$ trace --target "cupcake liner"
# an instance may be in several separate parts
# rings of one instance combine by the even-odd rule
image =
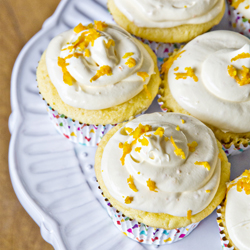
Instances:
[[[229,23],[233,31],[235,31],[240,33],[250,38],[250,20],[246,18],[233,7],[231,5],[232,1],[231,0],[227,0],[228,4],[228,15]]]
[[[223,147],[223,149],[228,157],[231,156],[239,154],[246,150],[250,148],[250,143],[249,141],[248,146],[245,147],[245,146],[242,145],[244,144],[240,144],[240,146],[236,148],[235,145],[231,145],[231,147],[227,149],[226,149],[224,145],[222,145]]]
[[[73,120],[70,118],[62,114],[60,114],[50,106],[47,103],[47,111],[50,119],[55,126],[58,132],[64,136],[66,138],[76,143],[78,143],[85,146],[98,146],[99,143],[104,135],[117,124],[111,126],[110,124],[106,125],[97,125],[81,123],[81,122]]]
[[[225,234],[224,231],[224,227],[222,222],[221,211],[220,212],[221,206],[218,206],[217,209],[217,221],[219,228],[220,233],[221,245],[223,250],[233,250],[234,248],[232,245],[231,247],[228,239],[227,239]]]
[[[141,243],[149,244],[154,245],[159,245],[170,244],[178,241],[184,238],[188,235],[197,227],[199,223],[193,223],[188,226],[170,230],[166,230],[161,228],[155,228],[151,227],[139,222],[134,219],[131,219],[120,212],[115,208],[111,205],[107,198],[105,200],[107,206],[106,207],[108,212],[113,222],[120,231],[127,236],[132,239]]]
[[[166,43],[150,41],[146,39],[145,39],[135,36],[136,38],[149,46],[157,56],[157,63],[159,70],[161,67],[161,66],[164,62],[169,56],[170,53],[174,52],[175,49],[179,49],[185,44],[183,43]]]

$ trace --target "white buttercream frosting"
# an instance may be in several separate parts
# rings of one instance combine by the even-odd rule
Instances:
[[[210,21],[216,17],[222,10],[224,4],[224,0],[159,0],[114,0],[114,2],[117,7],[130,21],[134,22],[137,26],[141,27],[162,28],[168,28],[177,26],[185,24],[197,24],[204,23]]]
[[[230,238],[233,242],[236,247],[241,250],[250,250],[250,237],[249,239],[250,231],[250,195],[246,194],[245,190],[240,191],[242,192],[237,191],[237,187],[235,186],[230,187],[232,184],[236,182],[243,177],[241,176],[229,184],[229,186],[230,188],[227,194],[226,202],[226,206],[225,217],[227,230]],[[247,181],[250,181],[249,176]],[[247,178],[246,176],[242,178]]]
[[[56,88],[62,100],[71,106],[85,109],[94,110],[105,109],[128,101],[143,90],[143,85],[147,85],[152,74],[154,74],[154,63],[151,57],[142,45],[126,31],[114,25],[108,24],[108,26],[101,31],[94,29],[101,35],[88,44],[84,45],[87,35],[91,33],[91,29],[87,28],[81,32],[77,33],[72,30],[67,31],[55,37],[50,43],[46,52],[46,62],[49,76],[53,84]],[[66,68],[68,72],[74,80],[71,86],[65,83],[63,79],[64,75],[62,69],[58,64],[58,57],[62,58],[66,60]],[[93,78],[102,66],[109,67],[111,74],[104,74],[94,81]],[[131,57],[135,62],[135,66],[129,67],[126,63]],[[144,81],[142,77],[136,74],[139,72],[146,72],[148,75]],[[76,41],[82,37],[82,44],[76,45]],[[132,53],[127,58],[123,58],[126,53]],[[114,41],[108,48],[105,44]],[[88,49],[89,55],[85,54]]]
[[[165,213],[176,216],[187,216],[187,211],[191,210],[193,215],[199,212],[209,205],[217,191],[220,180],[221,163],[218,157],[218,148],[216,140],[211,130],[198,120],[190,116],[174,113],[153,113],[151,114],[143,115],[129,122],[112,136],[105,147],[102,158],[101,166],[104,183],[111,195],[114,198],[128,207],[144,211],[159,213]],[[144,126],[148,125],[152,128],[140,135],[136,142],[132,143],[135,139],[130,132],[142,125]],[[125,142],[133,144],[131,152],[125,156],[123,165],[121,159],[123,154],[123,150],[119,145],[120,143],[125,144]],[[128,179],[131,175],[138,193],[128,186]],[[149,186],[146,184],[149,179],[154,182],[156,188],[155,191],[150,191]],[[176,154],[174,145],[172,140],[175,142],[176,146],[184,152],[185,157]],[[210,166],[210,171],[203,165],[197,165],[196,162],[207,162]],[[198,144],[194,150],[190,150],[188,145],[195,141]],[[126,197],[133,197],[133,201],[129,204],[125,204]],[[148,145],[144,144],[142,140],[148,141]],[[155,132],[158,130],[162,130],[162,134]]]
[[[192,115],[204,122],[212,125],[224,131],[228,131],[238,133],[250,131],[250,84],[240,86],[234,78],[229,75],[227,66],[231,65],[238,71],[242,70],[244,66],[250,68],[250,60],[249,56],[250,50],[250,40],[244,36],[234,32],[228,31],[215,31],[207,33],[196,38],[187,44],[183,49],[181,56],[174,61],[168,72],[168,81],[170,90],[173,96],[180,106],[186,110]],[[186,67],[190,67],[194,70],[194,74],[199,79],[196,81],[191,77],[181,78],[177,78],[175,73],[186,73]],[[245,58],[231,60],[239,55],[249,55]]]
[[[237,3],[237,8],[236,8],[238,12],[242,14],[245,18],[250,19],[250,0],[246,0],[242,1],[238,0],[233,0],[232,3],[233,6],[234,4],[239,2],[239,6]]]

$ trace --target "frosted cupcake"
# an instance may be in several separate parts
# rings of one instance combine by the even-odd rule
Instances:
[[[216,140],[212,131],[198,120],[190,116],[173,113],[154,113],[141,116],[127,123],[123,123],[116,126],[103,138],[98,147],[95,159],[95,169],[98,182],[106,198],[108,211],[116,226],[129,237],[143,243],[154,244],[169,244],[184,238],[197,226],[199,222],[210,214],[223,199],[226,191],[226,183],[229,179],[230,171],[230,165],[220,145]]]
[[[249,37],[250,37],[250,1],[248,0],[227,0],[228,4],[228,14],[230,26],[231,26],[233,30]]]
[[[227,148],[233,145],[237,148],[243,146],[247,147],[250,140],[250,76],[249,72],[250,62],[250,40],[244,36],[231,31],[214,31],[202,35],[189,42],[186,46],[164,63],[162,70],[165,74],[160,93],[159,103],[164,111],[170,111],[179,112],[185,114],[190,114],[208,125],[213,131],[218,140]]]
[[[179,43],[186,42],[207,31],[220,22],[224,14],[225,8],[225,0],[205,0],[185,1],[163,0],[152,1],[146,0],[108,0],[108,7],[116,23],[118,24],[129,32],[141,38],[157,42],[172,43]]]
[[[127,120],[145,111],[150,105],[157,93],[160,82],[159,73],[156,62],[156,57],[150,48],[131,36],[128,32],[116,26],[99,21],[95,21],[95,24],[90,24],[86,26],[79,24],[73,29],[60,34],[51,41],[47,49],[42,56],[37,69],[37,77],[39,90],[42,96],[48,104],[48,111],[51,119],[59,131],[67,138],[85,145],[97,145],[101,138],[113,125]]]
[[[250,240],[249,238],[250,230],[249,226],[250,216],[249,208],[250,204],[250,171],[246,169],[243,174],[228,184],[227,189],[227,193],[226,198],[224,202],[217,211],[218,215],[217,221],[219,225],[220,231],[220,235],[223,249],[240,250],[250,250]]]

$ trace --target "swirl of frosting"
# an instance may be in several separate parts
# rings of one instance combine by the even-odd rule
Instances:
[[[154,64],[152,59],[144,47],[134,38],[124,30],[114,25],[103,23],[105,22],[95,21],[95,25],[89,24],[87,27],[80,24],[73,29],[65,32],[55,37],[50,43],[46,52],[46,62],[49,75],[61,98],[64,102],[74,107],[93,110],[105,109],[128,101],[142,91],[147,85],[152,74],[154,74]]]
[[[195,214],[201,211],[208,206],[217,191],[220,179],[221,163],[218,157],[218,148],[216,140],[211,130],[195,118],[185,115],[173,113],[154,113],[141,116],[129,122],[114,134],[108,142],[104,150],[101,164],[102,174],[105,185],[110,193],[115,199],[132,208],[144,211],[159,213],[165,213],[176,216],[185,216],[189,213]]]
[[[147,0],[113,0],[118,9],[131,21],[135,23],[138,27],[167,28],[173,27],[185,24],[198,24],[207,22],[213,19],[222,11],[224,0],[178,0],[180,1],[172,0],[157,0],[153,1]]]
[[[250,202],[250,171],[246,170],[241,176],[237,178],[228,185],[228,190],[227,194],[226,203],[225,217],[227,230],[230,237],[236,247],[241,250],[250,250],[250,240],[249,238],[250,230],[249,226],[250,222],[250,214],[249,210]]]
[[[175,56],[171,66],[168,71],[168,82],[171,93],[180,106],[205,123],[210,124],[224,131],[228,131],[238,133],[249,132],[250,114],[250,75],[249,71],[250,63],[250,43],[249,39],[237,33],[229,31],[214,31],[200,36],[191,41],[184,47],[179,56]]]
[[[245,18],[250,19],[250,1],[248,0],[232,0],[231,3],[232,1],[231,5],[236,9],[237,9],[238,12],[242,14]]]

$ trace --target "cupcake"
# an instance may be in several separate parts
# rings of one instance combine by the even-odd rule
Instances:
[[[219,207],[217,211],[218,216],[217,221],[219,225],[220,231],[220,235],[223,249],[246,250],[250,250],[250,241],[249,236],[250,230],[249,226],[250,216],[249,208],[250,202],[250,170],[246,170],[242,175],[231,182],[227,186],[227,193],[225,201]]]
[[[246,36],[250,37],[250,1],[248,0],[227,0],[228,4],[228,13],[229,23],[233,30],[242,34]]]
[[[184,1],[178,1],[170,0],[166,1],[160,0],[155,1],[143,0],[137,0],[133,1],[129,0],[108,0],[108,7],[116,23],[118,24],[132,34],[142,38],[157,42],[172,43],[179,43],[186,42],[207,31],[219,23],[223,16],[225,11],[225,0],[206,0]]]
[[[99,21],[95,21],[95,23],[85,26],[80,23],[73,29],[65,32],[57,36],[50,42],[48,47],[42,56],[37,69],[37,78],[39,91],[48,106],[48,111],[51,119],[60,133],[70,140],[85,145],[96,146],[104,134],[116,124],[125,121],[143,112],[149,107],[157,93],[159,87],[160,81],[159,73],[156,62],[156,57],[149,47],[131,36],[128,32],[116,26]]]
[[[250,61],[250,40],[244,36],[231,31],[214,31],[202,35],[194,39],[177,52],[168,60],[162,65],[162,72],[165,73],[161,88],[159,93],[160,97],[158,101],[164,111],[173,111],[191,115],[197,118],[209,126],[213,131],[218,140],[223,144],[226,149],[232,149],[229,153],[240,147],[240,151],[249,144],[250,138],[250,75],[249,71]]]
[[[153,113],[140,116],[132,121],[120,124],[107,133],[98,146],[95,158],[95,170],[98,182],[107,203],[107,210],[116,226],[129,237],[140,242],[159,245],[173,243],[185,237],[197,226],[199,222],[213,212],[223,199],[226,191],[226,182],[229,181],[230,166],[219,142],[217,142],[212,131],[200,121],[193,117],[175,113]]]

